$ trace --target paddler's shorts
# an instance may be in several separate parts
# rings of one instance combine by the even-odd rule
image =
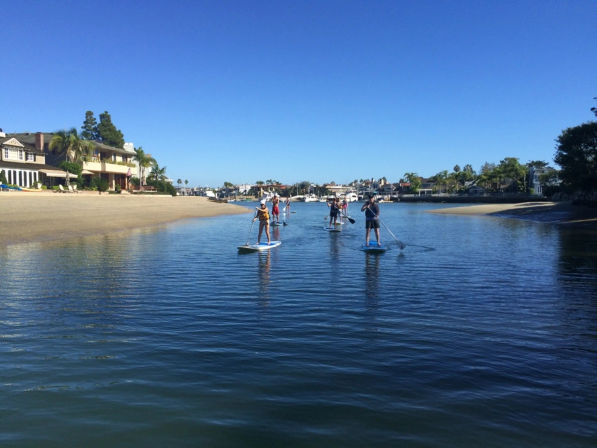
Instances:
[[[375,219],[371,220],[366,220],[366,229],[379,229],[380,227],[379,220]]]

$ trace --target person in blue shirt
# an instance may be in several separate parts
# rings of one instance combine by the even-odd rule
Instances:
[[[375,201],[375,196],[370,195],[368,201],[362,206],[361,211],[365,211],[366,223],[366,245],[369,246],[370,234],[371,229],[374,229],[375,234],[378,246],[381,246],[380,235],[380,230],[379,215],[380,211],[379,206]]]

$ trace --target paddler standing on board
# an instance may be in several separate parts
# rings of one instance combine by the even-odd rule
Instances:
[[[339,198],[335,197],[337,198],[332,199],[332,201],[327,203],[328,207],[330,207],[330,214],[329,225],[328,227],[332,228],[332,220],[335,227],[337,224],[337,220],[338,214],[340,210]]]
[[[272,199],[272,224],[275,217],[276,223],[279,224],[279,198],[277,194],[274,194],[274,196]]]
[[[261,200],[260,207],[256,207],[256,214],[253,220],[254,223],[258,218],[260,222],[259,227],[258,239],[257,243],[260,244],[260,240],[262,235],[263,230],[265,227],[265,232],[267,237],[268,245],[270,244],[269,215],[269,213],[266,204],[266,200]]]
[[[370,230],[374,229],[377,241],[377,245],[381,247],[380,236],[380,231],[379,216],[380,210],[378,205],[375,201],[375,195],[369,195],[369,200],[362,206],[361,211],[365,211],[366,223],[366,246],[369,246],[370,234]]]

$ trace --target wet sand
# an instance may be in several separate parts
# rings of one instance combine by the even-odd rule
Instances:
[[[457,207],[451,207],[440,209],[430,210],[429,213],[444,214],[471,215],[490,215],[531,220],[532,221],[560,224],[576,224],[597,226],[597,209],[580,206],[575,206],[568,202],[525,202],[527,203],[504,204],[487,204]]]
[[[118,195],[98,194],[67,194],[44,192],[37,193],[23,192],[0,192],[0,247],[18,243],[62,240],[85,236],[106,234],[140,228],[154,227],[185,218],[206,217],[228,214],[237,214],[251,212],[247,208],[231,204],[217,203],[202,197],[190,197]]]

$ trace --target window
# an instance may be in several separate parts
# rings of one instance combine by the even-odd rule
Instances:
[[[8,148],[4,148],[4,158],[6,159],[10,158],[9,154],[9,150]]]
[[[112,155],[112,161],[115,162],[116,162],[116,155],[114,152]]]
[[[20,160],[24,160],[24,151],[22,150],[18,150],[18,159]]]
[[[26,153],[26,161],[30,161],[34,162],[35,160],[35,155],[31,153]]]

